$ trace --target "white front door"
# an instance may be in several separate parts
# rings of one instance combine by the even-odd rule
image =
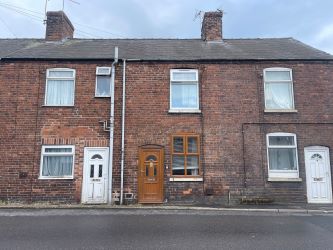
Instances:
[[[307,197],[309,203],[332,203],[332,195],[331,176],[329,154],[329,149],[326,147],[316,146],[311,147],[306,147],[305,150],[306,181],[307,179]]]
[[[93,147],[86,147],[84,150],[84,166],[83,177],[82,200],[83,203],[91,203],[95,204],[100,203],[106,203],[107,201],[108,171],[107,173],[108,153],[108,148]]]

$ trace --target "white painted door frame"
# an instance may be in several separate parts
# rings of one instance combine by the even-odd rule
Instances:
[[[310,146],[304,148],[304,152],[306,173],[307,193],[308,203],[332,203],[332,193],[331,174],[330,159],[329,148],[322,146]],[[313,156],[315,157],[315,154],[319,154],[318,157],[324,156],[324,163],[325,169],[314,172],[313,166],[310,162],[315,160],[310,158]],[[326,198],[317,197],[319,195],[321,196],[325,194]],[[316,167],[320,167],[317,164]]]
[[[108,180],[109,182],[108,173],[108,155],[109,147],[84,147],[84,155],[83,176],[82,189],[81,202],[84,203],[96,204],[103,203],[107,203],[108,191]],[[94,197],[94,190],[91,190],[92,186],[97,186],[97,184],[101,184],[100,187],[104,187],[103,195],[99,198]],[[99,165],[103,165],[101,177],[97,176],[99,175],[98,171]],[[101,155],[103,159],[96,158],[95,160],[91,158],[96,154]],[[91,165],[94,165],[94,169],[91,171]]]

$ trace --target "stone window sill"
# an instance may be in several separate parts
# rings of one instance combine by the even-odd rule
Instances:
[[[295,109],[265,109],[264,112],[267,113],[296,113],[299,111]]]
[[[199,109],[171,109],[167,112],[170,113],[201,113],[201,110]]]
[[[302,182],[302,178],[282,178],[274,177],[270,177],[269,179],[268,177],[268,182]]]
[[[169,180],[171,182],[202,182],[203,180],[203,178],[201,177],[186,178],[178,177],[170,177]]]

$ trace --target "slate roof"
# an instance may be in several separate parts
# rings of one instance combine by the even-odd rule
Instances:
[[[0,58],[15,59],[44,59],[48,60],[57,59],[80,59],[84,60],[95,59],[113,59],[114,47],[119,46],[119,59],[128,59],[178,61],[221,60],[333,60],[333,56],[329,54],[311,47],[292,38],[274,38],[270,39],[225,39],[221,42],[205,42],[200,39],[70,39],[60,42],[50,42],[43,39],[0,39]]]

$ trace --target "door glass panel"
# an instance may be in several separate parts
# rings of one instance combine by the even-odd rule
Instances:
[[[93,178],[94,176],[94,165],[91,165],[90,172],[90,178]]]
[[[103,159],[101,155],[97,154],[93,155],[91,159]]]
[[[146,161],[157,161],[157,160],[156,156],[152,155],[148,155],[150,156],[146,157]]]
[[[149,165],[146,165],[146,176],[149,176]]]
[[[103,165],[99,165],[99,175],[97,176],[102,177],[102,175]]]
[[[311,158],[312,159],[316,160],[317,161],[321,160],[322,158],[322,156],[320,154],[316,153],[317,154],[313,154]]]
[[[154,176],[157,176],[157,168],[155,163],[154,166]]]

